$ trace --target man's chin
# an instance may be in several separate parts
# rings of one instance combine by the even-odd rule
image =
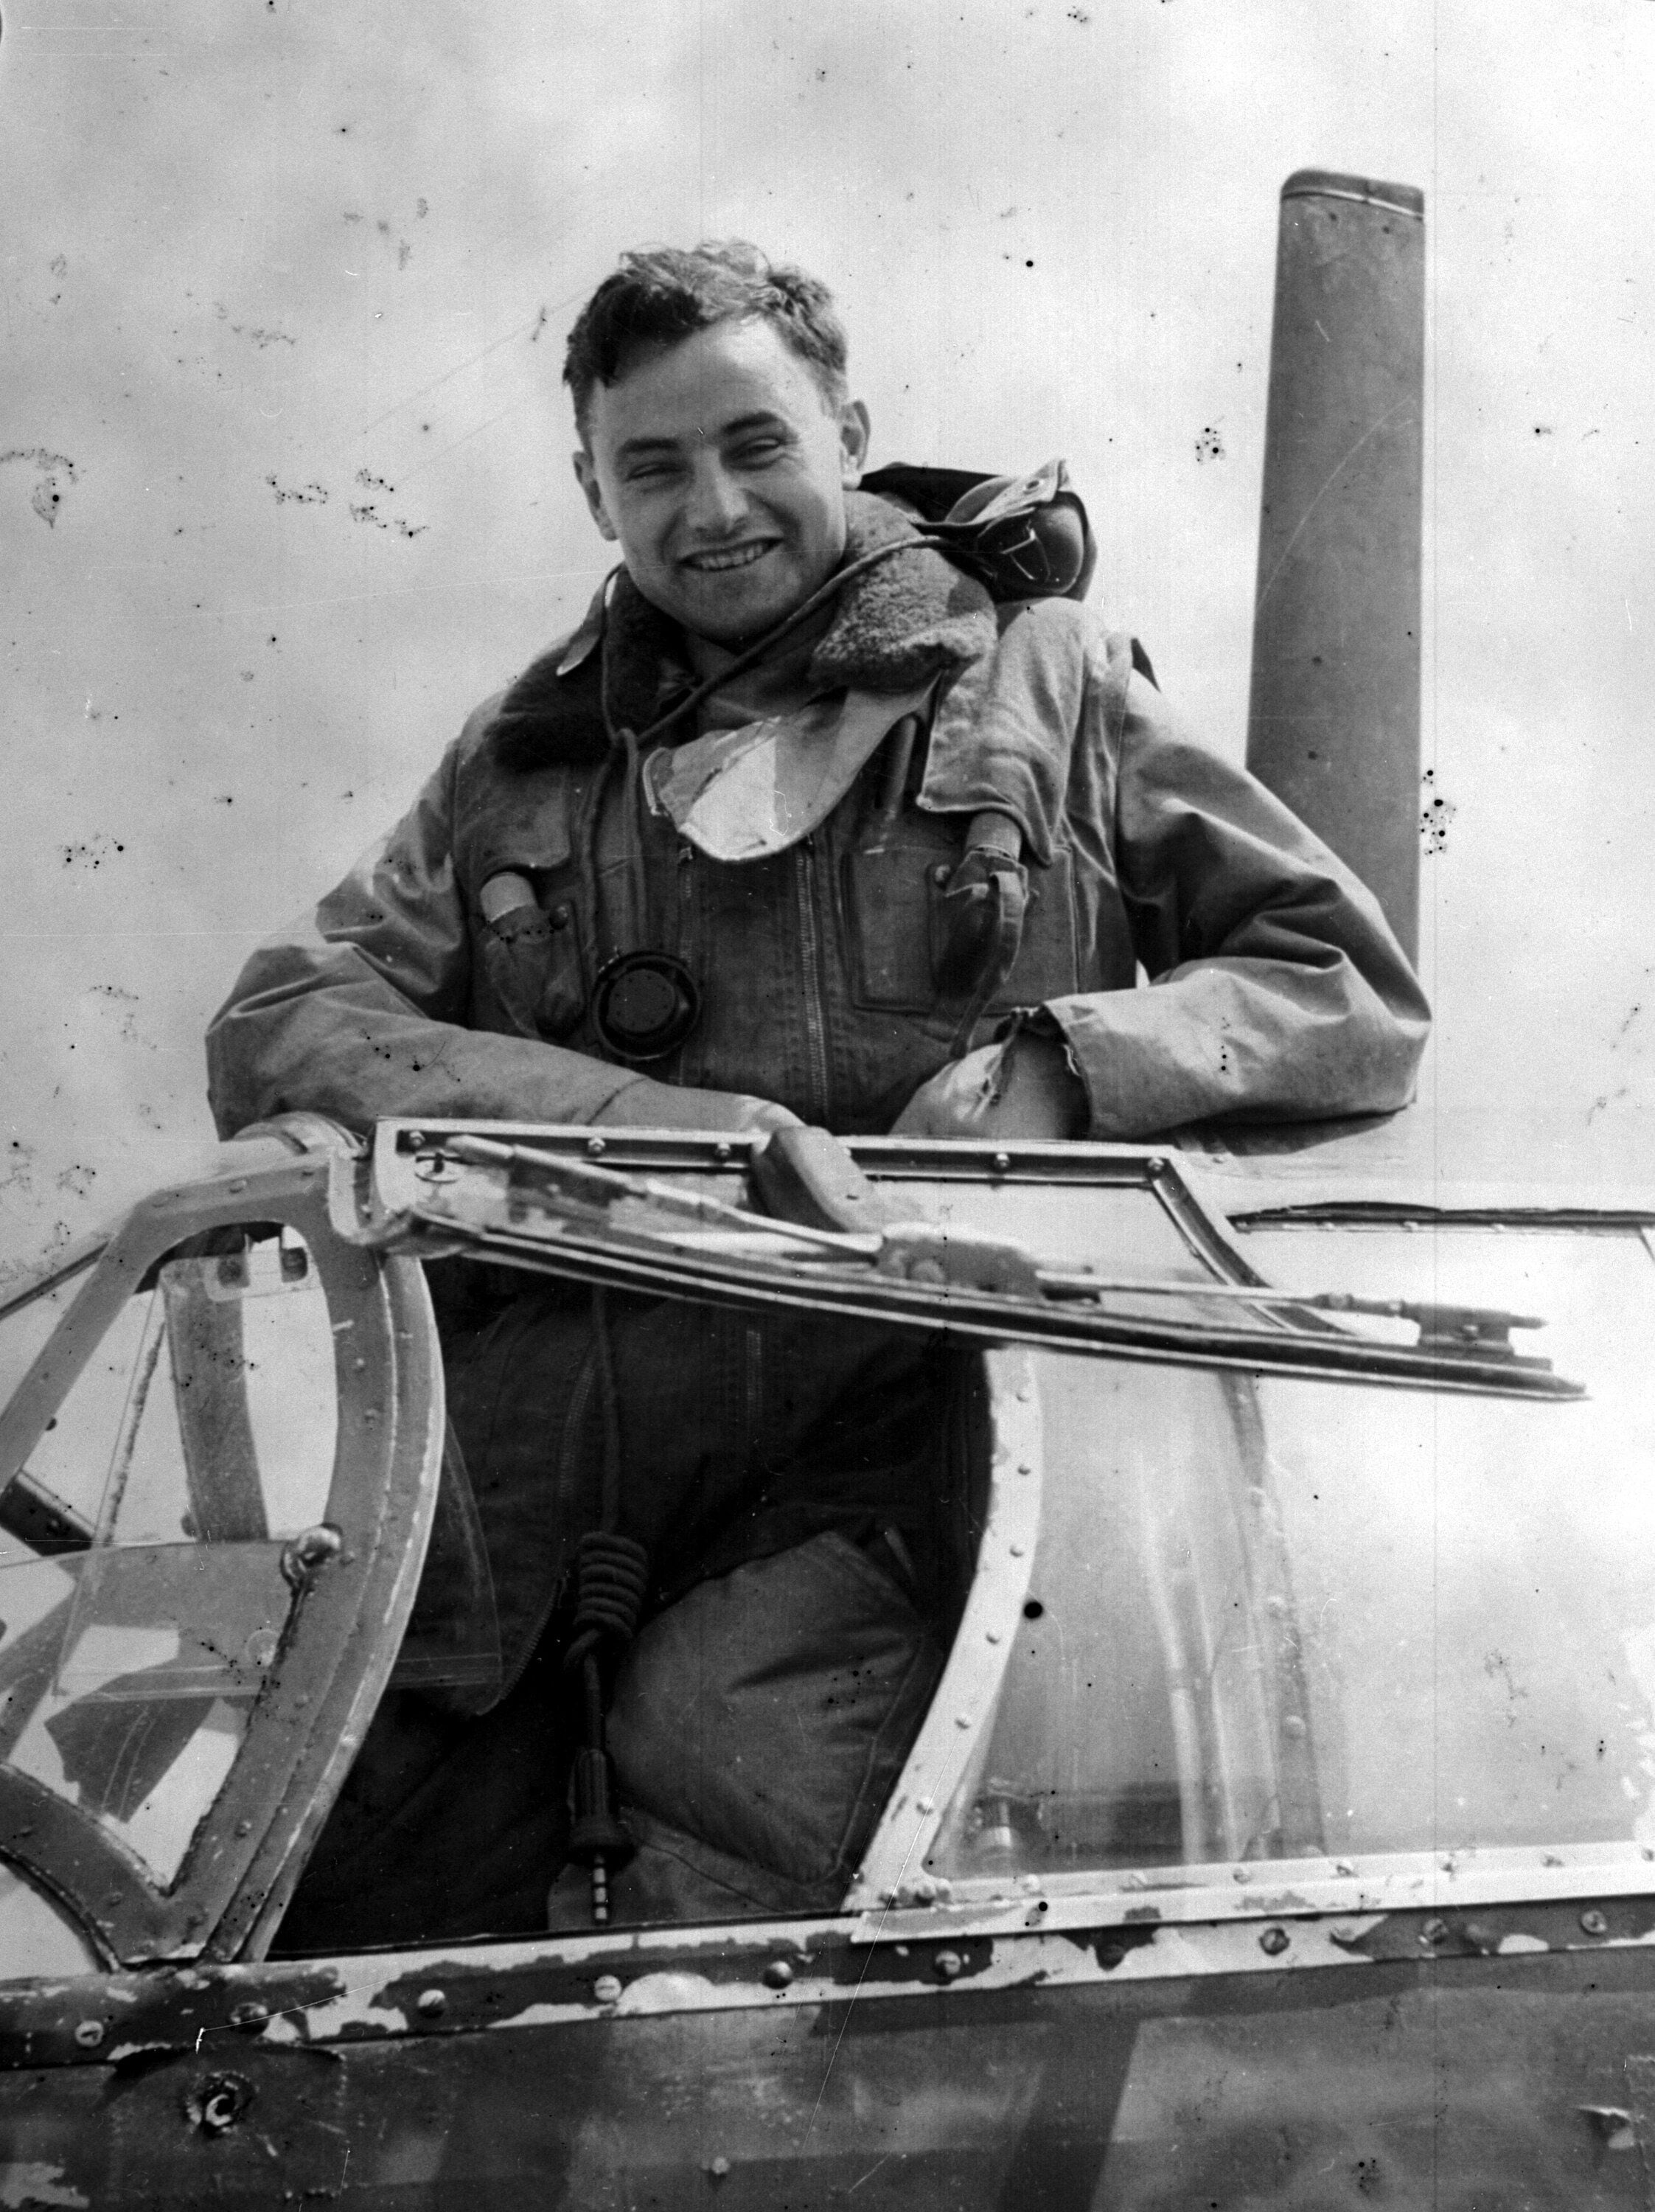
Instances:
[[[772,555],[746,568],[711,576],[680,592],[676,613],[682,625],[701,637],[727,648],[749,644],[784,621],[809,594],[799,578],[777,571],[762,575],[777,556]]]

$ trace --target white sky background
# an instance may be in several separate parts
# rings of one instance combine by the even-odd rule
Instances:
[[[827,277],[851,326],[853,383],[874,413],[875,458],[1005,470],[1066,454],[1104,545],[1094,600],[1145,639],[1167,693],[1218,748],[1243,746],[1278,187],[1312,165],[1422,185],[1430,252],[1426,747],[1453,815],[1445,851],[1423,861],[1425,956],[1440,1018],[1426,1115],[1445,1170],[1649,1178],[1655,1125],[1650,848],[1655,828],[1655,0],[840,0],[833,11],[749,0],[0,0],[0,496],[6,792],[0,814],[0,1262],[88,1224],[209,1135],[199,1034],[256,938],[308,902],[405,804],[465,714],[579,612],[608,564],[571,478],[561,347],[576,307],[626,246],[737,232]]]

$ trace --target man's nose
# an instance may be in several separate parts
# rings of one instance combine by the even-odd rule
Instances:
[[[746,518],[746,489],[715,454],[700,455],[692,479],[687,520],[696,534],[711,540],[728,538],[737,532]]]

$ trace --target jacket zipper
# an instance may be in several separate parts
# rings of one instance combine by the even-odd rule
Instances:
[[[810,1102],[813,1115],[830,1124],[829,1069],[827,1041],[827,1020],[821,969],[821,937],[817,910],[815,883],[816,842],[813,835],[806,836],[799,848],[796,880],[798,891],[802,964],[803,970],[803,1006],[809,1067]]]

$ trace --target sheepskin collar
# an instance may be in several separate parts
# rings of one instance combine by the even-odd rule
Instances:
[[[609,747],[606,728],[646,728],[670,703],[682,660],[681,632],[637,590],[622,569],[607,601],[601,592],[579,629],[534,661],[506,692],[490,725],[489,741],[500,765],[519,771],[602,760]],[[810,656],[806,678],[814,691],[848,688],[896,693],[967,666],[994,647],[997,633],[993,602],[986,589],[928,546],[891,556],[852,580],[840,595],[833,620]],[[918,539],[918,532],[900,509],[873,495],[852,492],[847,495],[847,562],[885,544]]]

